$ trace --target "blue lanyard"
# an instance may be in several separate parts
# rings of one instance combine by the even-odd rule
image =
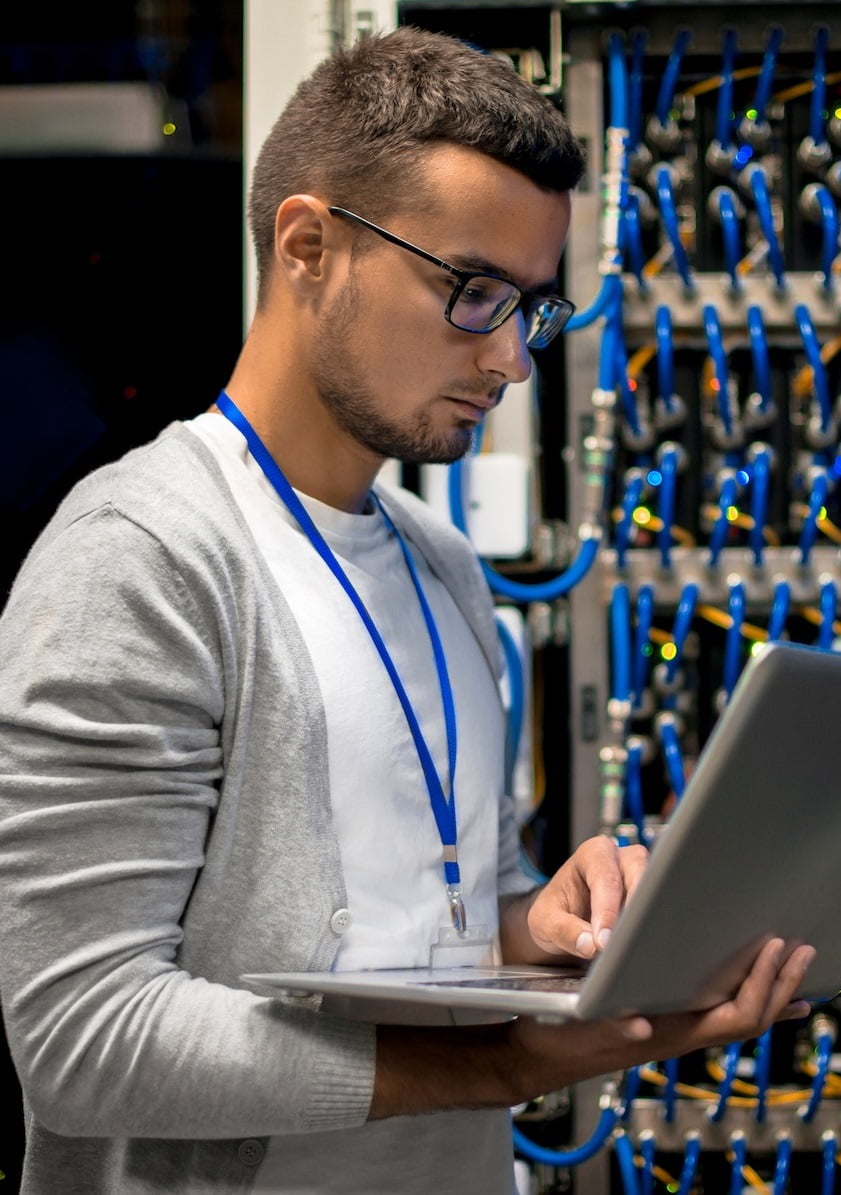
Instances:
[[[244,436],[252,455],[280,498],[345,591],[359,614],[382,660],[406,717],[422,767],[434,816],[442,844],[445,881],[453,926],[460,934],[466,932],[467,924],[461,889],[457,849],[457,829],[454,786],[457,746],[454,698],[441,639],[413,560],[406,544],[377,496],[373,495],[387,526],[397,539],[419,600],[433,650],[444,712],[448,751],[450,796],[448,800],[416,715],[395,665],[381,636],[362,600],[282,471],[248,420],[223,390],[216,401],[217,408]]]

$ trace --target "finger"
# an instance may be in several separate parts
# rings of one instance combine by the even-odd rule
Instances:
[[[603,837],[601,849],[594,849],[586,862],[585,878],[590,890],[592,934],[598,950],[604,947],[626,901],[639,883],[647,862],[648,854],[644,847],[635,845],[620,847]]]
[[[801,987],[806,974],[816,956],[816,950],[808,945],[802,945],[793,950],[780,969],[775,980],[769,1012],[776,1019],[790,1019],[798,1015],[797,1009],[808,1008],[808,1002],[796,999],[796,994]],[[799,1015],[808,1015],[800,1010]]]
[[[632,897],[649,863],[649,851],[642,845],[630,845],[619,848],[619,859],[624,879],[626,894],[626,902]]]
[[[790,1009],[808,968],[816,954],[811,946],[799,946],[786,957],[786,944],[779,938],[767,942],[758,955],[751,970],[733,1000],[733,1006],[736,1017],[744,1027],[744,1032],[766,1027],[778,1019],[788,1019]]]
[[[653,1027],[651,1022],[642,1016],[634,1016],[622,1020],[617,1023],[620,1034],[628,1041],[648,1041],[653,1035]]]
[[[536,944],[551,954],[571,954],[584,959],[591,959],[595,954],[597,949],[590,923],[572,914],[568,914],[559,909],[553,911],[553,915],[544,917],[540,924],[530,925],[531,935]]]

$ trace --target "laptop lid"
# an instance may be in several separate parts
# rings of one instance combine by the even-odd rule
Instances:
[[[841,706],[841,655],[799,644],[765,644],[749,661],[703,749],[682,798],[659,839],[638,889],[622,914],[607,947],[583,976],[574,968],[430,969],[243,975],[242,981],[266,994],[324,993],[323,1009],[343,1015],[408,1023],[460,1023],[525,1014],[556,1020],[571,1017],[594,1019],[636,1012],[649,1014],[707,1008],[732,996],[763,942],[775,936],[816,945],[817,957],[799,994],[810,1000],[830,999],[841,987],[841,934],[837,915],[841,902],[841,769],[832,729]]]

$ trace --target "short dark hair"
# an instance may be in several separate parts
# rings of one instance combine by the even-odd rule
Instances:
[[[415,190],[413,174],[425,147],[438,141],[473,148],[521,172],[540,187],[561,192],[573,189],[584,169],[584,154],[556,103],[519,76],[509,62],[484,53],[453,37],[405,26],[386,34],[378,34],[329,55],[298,87],[265,140],[254,167],[248,204],[248,217],[256,251],[261,291],[272,258],[276,209],[290,195],[313,192],[376,221],[394,212]]]

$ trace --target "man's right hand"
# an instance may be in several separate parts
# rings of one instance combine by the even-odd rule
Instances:
[[[789,950],[781,939],[773,939],[763,947],[744,981],[731,1000],[702,1012],[676,1013],[593,1022],[571,1021],[552,1026],[524,1016],[500,1026],[448,1030],[380,1026],[378,1030],[376,1081],[369,1119],[459,1108],[510,1107],[583,1080],[659,1059],[671,1058],[711,1046],[759,1037],[774,1022],[805,1017],[810,1005],[794,998],[816,953],[809,945]]]

